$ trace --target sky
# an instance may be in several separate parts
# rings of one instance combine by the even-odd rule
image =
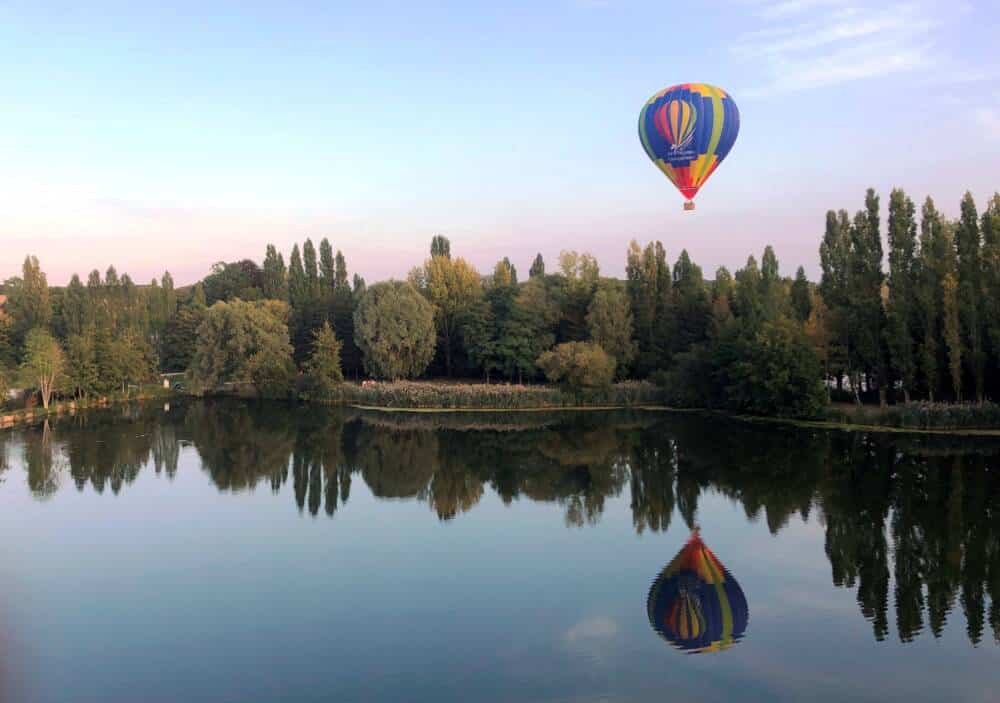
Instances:
[[[168,269],[180,286],[202,278],[217,260],[262,259],[267,242],[287,254],[294,242],[326,237],[368,281],[401,276],[425,257],[433,234],[449,236],[453,251],[486,272],[505,255],[525,274],[536,251],[553,267],[564,248],[593,252],[606,275],[623,275],[627,242],[661,239],[672,259],[685,247],[710,277],[720,264],[734,269],[772,243],[787,276],[800,264],[815,278],[826,209],[859,209],[869,185],[887,199],[892,187],[902,187],[919,202],[928,194],[952,217],[966,189],[981,203],[1000,186],[1000,6],[991,2],[881,2],[817,0],[737,0],[687,4],[622,0],[543,0],[497,3],[71,3],[0,2],[0,280],[18,273],[25,254],[38,255],[52,285],[112,264],[142,283]],[[741,133],[727,159],[698,195],[696,212],[682,212],[683,199],[646,157],[635,131],[639,109],[653,92],[680,82],[707,82],[728,90],[741,110]]]

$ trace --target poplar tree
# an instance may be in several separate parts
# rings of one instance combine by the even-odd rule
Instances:
[[[319,290],[319,278],[316,251],[311,239],[307,239],[303,245],[302,252],[303,265],[305,274],[307,297],[310,301],[318,296]]]
[[[441,256],[450,259],[451,255],[450,248],[450,242],[447,237],[440,235],[436,235],[432,238],[430,252],[431,257]]]
[[[295,310],[301,309],[305,304],[308,298],[308,284],[304,267],[298,244],[296,242],[293,246],[289,261],[288,278],[289,300],[291,307]]]
[[[545,275],[545,264],[541,253],[538,253],[535,258],[529,270],[529,278],[533,278]]]
[[[805,322],[809,319],[812,307],[812,302],[809,284],[803,267],[799,265],[790,292],[790,301],[792,310],[795,317],[799,322]]]
[[[975,204],[971,194],[967,190],[961,202],[960,217],[955,236],[958,271],[958,287],[957,294],[963,341],[966,348],[966,364],[972,378],[977,400],[981,402],[984,396],[985,357],[981,313],[982,281],[979,223]]]
[[[880,232],[879,209],[879,199],[874,190],[869,187],[865,200],[865,209],[856,213],[851,229],[851,250],[848,293],[849,299],[849,321],[853,343],[850,350],[854,358],[853,366],[855,377],[852,381],[856,389],[860,383],[859,373],[864,372],[869,379],[874,375],[878,386],[880,405],[885,405],[887,385],[885,361],[882,349],[884,322],[884,310],[882,300],[882,287],[883,281],[882,262],[883,252]]]
[[[822,274],[818,289],[828,311],[827,319],[830,335],[828,368],[833,374],[840,390],[844,373],[850,374],[850,340],[849,289],[851,250],[850,225],[849,215],[844,209],[837,212],[831,210],[826,213],[826,226],[820,249]]]
[[[948,258],[950,243],[946,234],[943,219],[936,209],[932,199],[927,197],[922,207],[921,214],[920,254],[917,264],[917,290],[915,296],[920,313],[919,367],[927,392],[928,399],[933,403],[940,383],[940,376],[938,355],[941,348],[939,340],[943,333],[941,328],[943,269]]]
[[[262,267],[262,293],[264,298],[288,301],[289,291],[285,264],[282,256],[271,243],[266,246],[266,252]]]
[[[765,319],[770,320],[777,319],[782,313],[784,292],[779,270],[779,264],[772,245],[767,245],[763,253],[760,266],[760,296],[762,309]]]
[[[28,332],[34,329],[47,329],[52,321],[53,313],[49,289],[45,273],[41,269],[37,257],[27,256],[23,262],[21,278],[8,282],[10,291],[7,309],[13,321],[15,344],[24,345]]]
[[[323,294],[328,294],[332,292],[335,286],[335,262],[332,247],[328,239],[324,237],[321,241],[319,250],[320,258],[319,266],[320,286]]]
[[[982,248],[983,302],[987,336],[994,358],[989,368],[997,368],[996,364],[1000,362],[1000,193],[995,193],[988,202],[981,219]]]
[[[74,273],[67,287],[63,305],[63,319],[65,324],[67,336],[81,334],[85,328],[88,315],[87,293],[78,275]]]
[[[900,378],[905,401],[909,402],[917,368],[914,358],[914,331],[916,255],[916,234],[915,207],[911,199],[900,189],[893,189],[890,195],[888,229],[889,255],[889,289],[885,335],[893,369]]]

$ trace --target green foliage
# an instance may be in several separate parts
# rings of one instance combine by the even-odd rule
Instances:
[[[65,365],[64,353],[56,340],[46,329],[36,328],[26,334],[24,360],[20,368],[21,383],[26,387],[34,388],[39,391],[44,409],[48,408],[52,396],[61,387]]]
[[[97,391],[100,384],[100,378],[97,357],[97,347],[93,336],[89,334],[76,334],[69,337],[66,342],[66,357],[65,386],[67,391],[78,397],[85,397]]]
[[[24,259],[21,277],[8,280],[6,284],[8,299],[6,306],[7,312],[13,321],[12,326],[13,337],[16,345],[25,345],[28,333],[35,329],[47,329],[52,321],[53,311],[46,276],[41,270],[37,257],[29,256]]]
[[[809,284],[803,267],[799,266],[796,272],[796,276],[791,286],[790,297],[791,310],[797,320],[803,323],[808,319],[812,310],[812,298]]]
[[[733,326],[717,348],[714,361],[714,377],[720,390],[723,403],[729,409],[757,414],[797,417],[814,417],[820,414],[826,403],[826,393],[820,380],[821,372],[819,361],[800,325],[786,318],[765,322],[757,333],[749,334]]]
[[[916,373],[914,342],[916,296],[915,292],[917,281],[915,205],[901,189],[894,189],[890,194],[888,231],[889,245],[889,291],[885,334],[893,369],[902,381],[902,387],[907,400],[914,384]]]
[[[339,384],[343,383],[344,379],[341,368],[341,345],[328,321],[318,330],[314,334],[314,340],[311,354],[305,365],[306,377],[306,390],[304,395],[308,398],[329,398]]]
[[[438,383],[423,381],[397,381],[393,382],[373,382],[364,386],[348,383],[338,386],[332,399],[339,402],[365,406],[396,408],[489,409],[527,409],[567,407],[581,404],[611,406],[630,406],[651,405],[663,402],[660,390],[649,382],[629,381],[569,394],[554,386],[543,385]]]
[[[261,284],[263,298],[287,301],[289,294],[286,267],[282,256],[273,245],[268,243],[262,269]]]
[[[356,341],[364,356],[365,369],[373,376],[392,380],[417,376],[425,370],[433,357],[435,345],[434,311],[430,303],[408,282],[389,281],[372,285],[363,295],[354,314],[354,324]]]
[[[451,254],[450,246],[450,242],[448,238],[441,235],[437,235],[432,238],[430,249],[431,258],[438,257],[450,258]]]
[[[206,303],[210,305],[218,301],[226,301],[236,298],[243,300],[256,300],[262,297],[263,278],[261,270],[255,262],[247,258],[241,261],[229,263],[219,262],[213,265],[212,271],[202,282]],[[113,287],[113,283],[109,280],[107,284]]]
[[[287,324],[276,313],[273,306],[236,299],[229,302],[218,302],[208,309],[197,333],[197,342],[188,372],[190,384],[195,392],[204,393],[225,382],[252,382],[267,385],[269,392],[273,390],[270,385],[288,366],[284,360],[291,355]],[[249,360],[256,355],[256,360],[252,366]]]
[[[198,329],[204,319],[206,308],[195,305],[183,306],[171,321],[167,323],[161,339],[160,350],[160,365],[163,370],[170,372],[182,371],[188,368],[195,350],[197,339]]]
[[[516,379],[521,383],[525,378],[532,379],[538,372],[536,362],[539,356],[555,343],[554,329],[559,319],[559,308],[552,298],[543,279],[534,277],[521,287],[508,314],[501,324],[496,351],[500,365],[509,379]]]
[[[597,344],[585,342],[567,342],[559,345],[540,356],[537,363],[550,382],[557,383],[565,389],[572,392],[579,392],[590,389],[606,388],[612,384],[615,372],[615,359],[610,356]]]
[[[632,338],[633,319],[629,302],[624,286],[619,281],[604,281],[599,286],[588,309],[586,320],[591,340],[597,344],[615,359],[619,375],[625,375],[637,352],[636,346]]]
[[[529,278],[543,277],[545,274],[545,267],[544,260],[541,253],[538,253],[535,258],[529,270]]]

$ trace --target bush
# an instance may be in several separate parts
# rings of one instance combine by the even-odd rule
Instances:
[[[539,357],[537,362],[550,382],[558,383],[566,390],[577,393],[587,390],[600,389],[610,386],[614,378],[616,361],[597,344],[585,342],[567,342],[559,345]]]
[[[828,410],[826,417],[829,421],[849,424],[870,425],[908,429],[935,430],[987,429],[1000,428],[1000,404],[991,402],[977,403],[946,403],[912,402],[888,406],[884,408],[868,406],[840,407]]]
[[[398,408],[477,409],[495,409],[499,410],[518,409],[554,408],[582,405],[605,406],[616,405],[633,406],[659,404],[661,399],[660,391],[651,383],[632,381],[570,395],[553,386],[509,384],[468,384],[397,381],[393,382],[367,382],[362,385],[350,383],[340,384],[329,398],[335,402],[357,405]]]
[[[354,314],[355,340],[364,355],[365,370],[377,378],[393,380],[413,377],[423,373],[432,359],[435,351],[436,334],[433,307],[409,282],[389,281],[376,284],[367,289]]]

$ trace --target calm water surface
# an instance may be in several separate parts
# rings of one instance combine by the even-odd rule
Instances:
[[[190,701],[996,701],[1000,694],[1000,441],[777,429],[673,413],[385,414],[272,406],[195,403],[118,409],[0,434],[0,701]]]

